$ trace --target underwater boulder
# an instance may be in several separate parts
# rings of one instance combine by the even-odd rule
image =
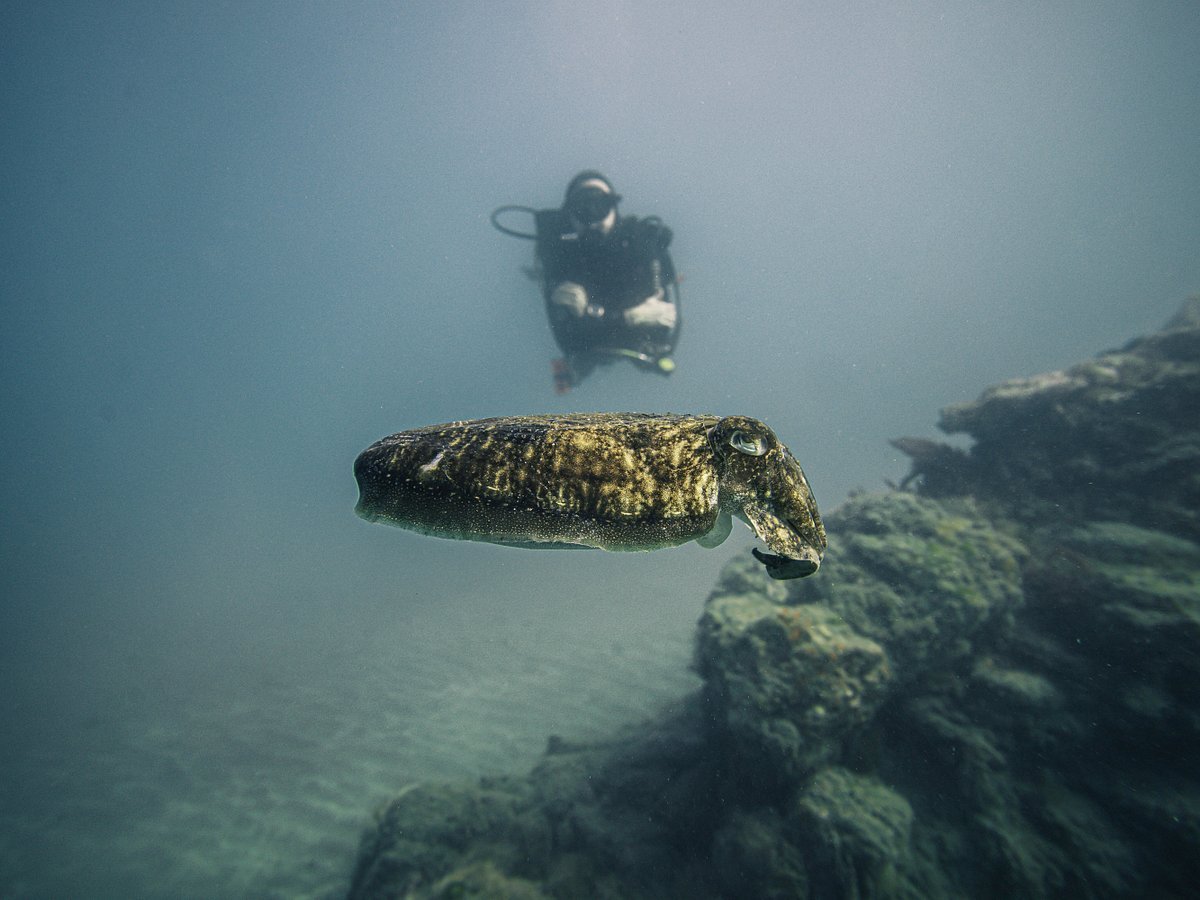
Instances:
[[[441,897],[449,875],[470,865],[486,863],[490,872],[514,871],[548,855],[551,838],[550,824],[537,808],[530,786],[520,779],[500,778],[471,783],[438,783],[409,785],[377,812],[374,823],[364,835],[348,897],[360,900],[400,896]]]
[[[902,872],[908,868],[913,812],[907,800],[874,778],[857,774],[838,766],[819,771],[798,798],[792,816],[799,846],[804,849],[813,897],[851,897],[868,898],[893,897],[897,895]]]
[[[694,857],[706,855],[718,810],[725,808],[701,722],[703,709],[694,695],[656,720],[633,725],[603,742],[578,744],[551,737],[541,761],[525,776],[485,777],[477,781],[419,784],[404,789],[378,812],[363,838],[349,896],[353,900],[379,900],[397,897],[603,897],[651,900],[662,896],[714,897],[693,885]]]
[[[1001,514],[1028,525],[1087,519],[1126,521],[1200,540],[1200,375],[1200,297],[1192,297],[1162,330],[1063,370],[1009,380],[985,390],[977,400],[944,408],[938,426],[948,434],[966,434],[975,441],[965,456],[943,444],[940,452],[927,441],[895,445],[913,457],[913,471],[904,481],[916,481],[919,492],[932,496],[971,495],[999,509]]]
[[[1090,522],[1057,533],[1045,556],[1029,567],[1027,581],[1038,602],[1031,612],[1042,632],[1057,636],[1060,642],[1072,646],[1085,667],[1086,679],[1060,680],[1069,692],[1071,708],[1082,710],[1137,757],[1148,749],[1146,734],[1160,734],[1159,743],[1200,742],[1200,564],[1200,545],[1183,538],[1121,522]],[[1191,768],[1200,776],[1200,764]]]
[[[827,517],[831,545],[819,579],[789,587],[789,603],[818,604],[837,613],[856,632],[885,648],[898,683],[909,684],[934,670],[943,671],[970,665],[977,644],[1007,630],[1023,601],[1021,565],[1030,553],[1020,541],[1001,531],[969,502],[940,502],[903,492],[853,497]]]
[[[856,497],[829,516],[830,547],[820,578],[785,586],[773,585],[743,556],[728,563],[697,627],[696,668],[705,681],[705,694],[739,768],[766,785],[776,780],[793,783],[817,768],[839,760],[849,742],[860,734],[895,687],[959,667],[969,671],[974,640],[1008,627],[1021,602],[1020,563],[1028,551],[1018,541],[999,532],[968,505],[957,508],[906,493]]]
[[[813,770],[839,757],[845,741],[870,720],[885,697],[892,671],[881,645],[856,633],[835,611],[819,605],[788,605],[775,602],[769,592],[748,590],[748,562],[743,558],[731,562],[716,591],[710,597],[697,627],[696,668],[705,681],[704,694],[715,728],[730,753],[729,763],[760,791],[772,794],[780,785],[795,784]]]
[[[728,896],[791,900],[795,898],[852,897],[865,898],[903,896],[902,887],[909,864],[913,812],[907,800],[875,779],[836,766],[820,769],[789,802],[735,812],[714,839],[714,868]]]

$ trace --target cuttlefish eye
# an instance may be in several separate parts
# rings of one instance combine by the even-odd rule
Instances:
[[[762,456],[768,451],[767,443],[762,437],[749,435],[741,430],[733,430],[729,438],[729,444],[737,451],[750,456]]]

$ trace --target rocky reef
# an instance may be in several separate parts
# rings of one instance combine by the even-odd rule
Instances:
[[[553,738],[542,760],[528,776],[412,786],[387,804],[364,836],[350,897],[869,898],[1187,896],[1200,880],[1200,408],[1200,298],[1194,298],[1163,330],[1064,371],[1007,382],[941,414],[941,429],[973,438],[970,451],[927,440],[897,439],[914,464],[902,490],[854,497],[826,517],[830,546],[820,575],[800,582],[772,582],[748,554],[725,567],[697,626],[696,663],[704,688],[655,720],[599,745],[575,746]]]

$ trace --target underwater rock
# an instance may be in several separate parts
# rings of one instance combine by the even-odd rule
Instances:
[[[704,694],[716,727],[729,746],[729,765],[736,768],[763,793],[770,794],[805,777],[810,771],[839,757],[844,742],[870,720],[885,697],[891,673],[887,658],[880,645],[854,632],[836,612],[818,605],[781,606],[759,593],[725,593],[718,589],[710,598],[698,627],[696,666],[705,681]]]
[[[718,879],[727,896],[763,898],[898,897],[903,871],[908,864],[912,811],[907,801],[875,779],[859,775],[837,766],[819,770],[789,804],[750,811],[737,810],[715,837],[713,857]]]
[[[500,872],[489,862],[481,862],[451,872],[431,888],[427,895],[432,900],[495,900],[500,897],[506,900],[546,900],[547,896],[534,884],[523,879],[509,877]]]
[[[802,851],[791,834],[785,830],[783,817],[771,806],[752,810],[735,809],[727,822],[714,838],[713,859],[719,884],[727,896],[762,898],[766,900],[788,900],[810,896],[810,889],[807,865]]]
[[[1048,714],[1060,708],[1063,702],[1062,694],[1049,679],[1039,674],[1011,668],[1002,668],[992,656],[985,656],[975,664],[970,677],[970,689],[988,694],[988,702],[997,707],[1008,707],[1019,715]]]
[[[970,461],[967,453],[961,449],[936,440],[914,437],[901,437],[888,440],[891,445],[909,457],[911,461],[911,469],[896,488],[902,491],[919,479],[928,493],[934,496],[957,496],[967,492],[970,482]]]
[[[1024,564],[1025,601],[1012,628],[982,645],[967,679],[904,696],[880,718],[880,774],[919,809],[912,833],[923,862],[909,870],[926,895],[1093,896],[1179,896],[1200,874],[1195,852],[1200,806],[1200,765],[1193,750],[1200,741],[1197,605],[1200,601],[1200,548],[1180,538],[1122,523],[1092,522],[1061,530],[1052,539],[1042,531],[1043,550]]]
[[[930,696],[907,698],[885,726],[883,739],[890,747],[880,773],[919,810],[912,829],[914,863],[904,873],[917,887],[919,896],[1117,897],[1146,895],[1135,888],[1153,880],[1138,853],[1136,832],[1116,815],[1102,783],[1088,783],[1101,768],[1111,781],[1113,773],[1085,730],[1074,734],[1075,741],[1038,741],[1039,719],[1050,721],[1057,715],[1015,715],[1013,708],[995,708],[985,692],[960,697]]]
[[[833,539],[819,584],[774,586],[741,557],[727,565],[698,625],[696,663],[714,719],[739,767],[767,794],[843,757],[849,742],[861,734],[892,691],[931,674],[951,672],[960,665],[969,669],[974,639],[1005,628],[1022,601],[1020,562],[1028,553],[1018,541],[1000,533],[965,504],[959,510],[907,493],[854,498],[832,515],[829,527]]]
[[[1022,542],[998,530],[968,502],[944,503],[900,492],[883,495],[863,495],[852,498],[828,516],[830,533],[836,533],[819,584],[791,586],[788,602],[818,604],[836,612],[858,633],[884,646],[898,683],[914,682],[932,668],[947,670],[972,659],[974,642],[1011,626],[1013,614],[1022,605],[1021,564],[1029,554]]]
[[[542,759],[526,777],[483,778],[476,783],[428,784],[407,788],[385,806],[363,838],[349,898],[357,899],[510,896],[499,886],[513,886],[513,896],[644,898],[713,896],[693,885],[694,857],[710,843],[713,813],[721,800],[716,771],[706,751],[701,707],[694,696],[673,713],[600,744],[576,745],[552,738]],[[496,889],[490,895],[481,885]]]
[[[794,815],[798,846],[803,847],[810,874],[812,897],[891,897],[897,894],[901,870],[907,866],[913,814],[910,805],[904,798],[875,779],[835,767],[820,771],[799,797]]]
[[[550,823],[537,813],[530,786],[518,779],[488,779],[477,785],[453,784],[416,784],[405,789],[378,813],[375,824],[364,837],[349,896],[359,898],[404,896],[439,897],[437,886],[452,873],[472,864],[485,862],[496,871],[513,869],[530,859],[545,858],[552,840]]]
[[[985,390],[978,400],[944,408],[939,425],[948,434],[969,434],[976,442],[961,459],[951,447],[939,454],[922,445],[913,448],[913,471],[905,481],[917,479],[919,492],[931,496],[971,495],[1000,507],[1000,513],[1028,525],[1083,519],[1122,520],[1200,540],[1200,331],[1200,298],[1191,298],[1163,330],[1064,370],[1011,380]]]
[[[1028,569],[1027,582],[1040,599],[1033,614],[1043,633],[1060,634],[1088,659],[1085,682],[1066,682],[1071,692],[1069,707],[1083,711],[1112,737],[1126,743],[1130,753],[1141,757],[1148,728],[1177,743],[1200,740],[1200,545],[1174,536],[1123,523],[1091,522],[1059,533],[1046,556]],[[1200,764],[1190,769],[1200,776]]]

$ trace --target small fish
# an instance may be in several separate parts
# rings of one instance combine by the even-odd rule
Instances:
[[[482,541],[525,548],[597,548],[614,551],[654,550],[694,541],[713,548],[729,537],[733,515],[744,520],[772,552],[752,551],[774,579],[792,579],[817,572],[827,540],[814,497],[799,464],[768,426],[751,417],[625,413],[595,413],[491,418],[415,428],[382,439],[361,452],[353,467],[360,492],[357,515],[437,537]]]

